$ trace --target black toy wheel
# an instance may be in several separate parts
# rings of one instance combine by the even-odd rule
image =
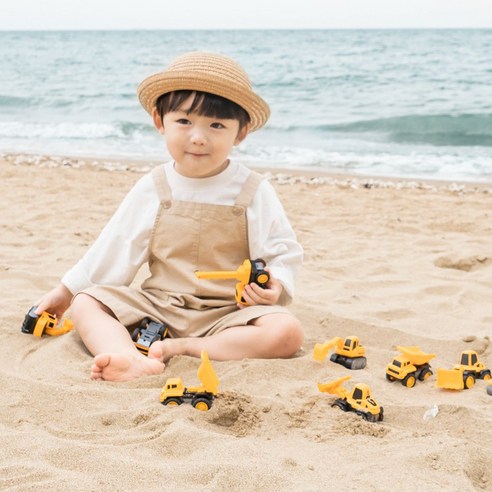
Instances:
[[[464,388],[467,389],[469,389],[475,385],[475,378],[474,374],[470,373],[465,373],[463,377],[464,384]]]
[[[392,382],[395,381],[396,378],[395,377],[390,375],[386,373],[386,378],[387,380]]]
[[[200,397],[199,398],[195,398],[192,402],[192,406],[198,410],[203,411],[207,411],[211,408],[212,404],[212,402],[206,398]]]
[[[183,402],[184,401],[180,398],[172,397],[168,397],[170,398],[166,398],[162,403],[167,406],[177,406],[182,404]]]
[[[408,374],[402,381],[402,384],[407,387],[409,388],[413,388],[415,386],[416,380],[415,376],[412,372],[412,374]]]
[[[424,381],[432,375],[434,373],[429,369],[425,369],[423,370],[422,370],[418,377],[418,378],[420,381]]]
[[[140,335],[140,328],[138,327],[134,329],[132,333],[132,341],[137,342]]]

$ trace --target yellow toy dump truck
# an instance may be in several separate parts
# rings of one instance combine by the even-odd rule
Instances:
[[[27,314],[21,327],[21,331],[24,333],[31,334],[37,337],[41,337],[45,333],[52,336],[57,336],[65,334],[73,329],[73,325],[72,321],[66,318],[64,319],[63,324],[58,325],[57,317],[45,311],[39,315],[35,313],[37,306],[33,306]]]
[[[201,363],[198,370],[197,375],[203,385],[192,387],[185,387],[180,378],[171,378],[167,380],[160,393],[160,401],[163,405],[172,406],[180,405],[185,402],[190,402],[193,407],[202,411],[207,411],[211,408],[214,398],[218,392],[219,380],[210,362],[207,351],[201,351]]]
[[[198,279],[211,279],[215,280],[226,279],[235,279],[239,281],[236,285],[235,292],[235,298],[238,303],[245,305],[248,305],[243,297],[243,292],[246,285],[251,283],[255,283],[265,289],[270,279],[269,273],[265,269],[266,263],[263,259],[259,258],[254,260],[246,259],[238,269],[233,271],[196,271],[195,274]]]
[[[392,361],[386,368],[386,376],[387,380],[392,381],[399,380],[405,386],[411,388],[414,386],[417,380],[424,381],[433,374],[429,364],[430,360],[435,357],[435,354],[424,353],[419,347],[415,346],[402,347],[401,345],[396,347],[402,354],[397,356]]]
[[[332,406],[337,406],[346,412],[353,411],[369,422],[383,421],[383,407],[378,404],[371,396],[369,385],[362,383],[357,383],[350,392],[340,385],[344,382],[352,377],[350,376],[345,376],[334,381],[326,383],[318,383],[318,391],[336,395],[340,397],[335,400]]]
[[[437,387],[447,389],[455,389],[457,390],[468,389],[474,386],[476,379],[491,380],[491,371],[485,368],[484,364],[479,361],[477,353],[471,350],[468,350],[461,353],[460,363],[454,366],[454,368],[450,370],[439,368],[437,372]]]
[[[349,336],[344,341],[341,337],[336,337],[322,344],[318,343],[314,346],[313,357],[316,360],[322,361],[327,355],[330,350],[335,347],[334,353],[330,357],[330,361],[340,364],[349,369],[354,370],[363,369],[367,364],[367,360],[365,356],[365,347],[359,344],[359,339],[355,336]]]

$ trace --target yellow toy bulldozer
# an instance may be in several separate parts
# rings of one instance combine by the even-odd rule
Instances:
[[[386,368],[386,376],[387,380],[392,381],[399,380],[405,386],[409,388],[414,387],[417,380],[423,381],[430,377],[433,373],[429,364],[430,360],[435,357],[435,354],[428,354],[421,351],[419,347],[415,346],[402,347],[401,345],[396,347],[402,354],[396,357],[392,361]]]
[[[346,412],[353,411],[369,422],[377,422],[383,420],[383,407],[378,404],[371,396],[370,387],[366,384],[362,383],[358,383],[353,387],[352,392],[340,385],[345,381],[351,378],[351,376],[345,376],[334,381],[326,383],[318,383],[318,387],[319,391],[340,396],[331,405],[336,406]]]
[[[359,339],[355,336],[348,336],[345,340],[339,337],[336,337],[322,344],[318,343],[314,346],[313,357],[314,359],[320,361],[324,360],[330,350],[335,347],[334,353],[330,357],[331,361],[342,365],[348,369],[354,370],[363,369],[367,364],[367,360],[365,356],[365,347],[359,344]]]
[[[270,275],[265,269],[266,264],[264,260],[260,258],[255,260],[246,259],[238,269],[233,271],[196,271],[195,274],[198,279],[235,279],[239,281],[236,285],[235,294],[235,298],[238,303],[245,305],[247,304],[242,295],[246,284],[255,283],[264,289],[270,279]]]
[[[175,406],[180,405],[185,402],[190,402],[193,407],[202,411],[207,411],[211,408],[214,398],[218,392],[219,380],[210,362],[207,351],[201,351],[201,363],[197,372],[198,379],[201,381],[202,385],[193,387],[185,387],[180,378],[171,378],[167,380],[160,393],[160,401],[163,405],[170,406]]]
[[[479,361],[477,353],[471,350],[468,350],[461,353],[460,363],[454,366],[454,368],[450,370],[439,368],[437,372],[437,387],[445,389],[452,389],[459,390],[468,389],[474,386],[476,379],[491,380],[491,371],[485,368],[483,363]]]

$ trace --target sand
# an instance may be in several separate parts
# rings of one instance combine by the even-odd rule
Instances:
[[[492,308],[491,191],[487,186],[383,180],[284,173],[270,175],[306,253],[293,310],[302,321],[306,332],[304,348],[294,359],[212,362],[220,381],[219,395],[210,412],[199,412],[187,404],[172,409],[159,404],[160,389],[168,377],[180,376],[189,385],[197,384],[198,359],[182,356],[172,359],[162,374],[125,383],[95,382],[89,379],[91,359],[75,331],[59,337],[36,338],[19,332],[25,313],[43,293],[55,286],[64,272],[82,255],[144,168],[140,165],[109,163],[4,155],[0,158],[1,194],[0,332],[1,438],[0,490],[19,491],[234,490],[249,491],[338,490],[467,491],[492,489],[492,397],[486,393],[487,382],[480,380],[469,390],[453,391],[436,388],[436,375],[410,389],[385,379],[385,367],[397,353],[396,345],[417,345],[436,356],[431,362],[432,369],[453,367],[462,350],[474,349],[488,368],[492,367]],[[372,423],[332,406],[335,396],[318,392],[317,384],[349,374],[353,379],[343,384],[369,383],[374,398],[384,407],[384,422]],[[355,334],[367,349],[368,364],[364,370],[350,371],[326,358],[323,362],[312,360],[314,343]],[[436,404],[438,415],[425,421],[423,414]]]

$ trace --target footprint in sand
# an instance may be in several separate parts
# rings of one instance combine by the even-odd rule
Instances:
[[[471,256],[462,258],[451,258],[447,256],[442,256],[438,258],[434,261],[434,265],[440,268],[445,268],[459,270],[468,272],[471,271],[488,266],[488,265],[492,264],[492,258],[488,257],[484,255],[475,255]]]

